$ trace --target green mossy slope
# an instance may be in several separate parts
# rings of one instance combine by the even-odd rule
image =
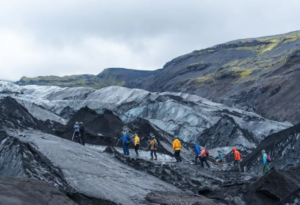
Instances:
[[[39,85],[50,86],[71,87],[87,87],[99,89],[104,87],[111,86],[123,86],[126,82],[140,78],[148,77],[149,76],[156,72],[154,71],[143,71],[127,69],[119,68],[110,68],[105,70],[98,75],[74,75],[61,77],[55,76],[42,76],[31,78],[26,77],[22,77],[16,84],[21,85]]]

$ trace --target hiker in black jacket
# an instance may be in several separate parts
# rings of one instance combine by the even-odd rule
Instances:
[[[80,130],[82,142],[82,145],[85,145],[85,128],[82,122],[79,123],[80,127]]]

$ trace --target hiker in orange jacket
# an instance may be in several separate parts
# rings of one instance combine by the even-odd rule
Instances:
[[[210,167],[210,166],[207,161],[208,154],[207,153],[207,152],[204,147],[201,147],[201,152],[199,156],[200,158],[202,167],[204,168],[204,161],[209,169]]]
[[[240,165],[241,157],[242,156],[240,152],[235,149],[237,148],[233,147],[232,149],[234,154],[234,158],[235,162],[234,160],[234,166],[237,167],[238,170],[241,174],[241,169]]]

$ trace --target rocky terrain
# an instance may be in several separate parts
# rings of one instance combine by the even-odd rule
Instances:
[[[28,204],[53,205],[61,204],[72,205],[76,205],[73,201],[64,194],[47,183],[41,181],[29,179],[24,179],[9,178],[5,179],[0,179],[0,204],[21,204],[19,205]]]
[[[82,75],[76,75],[60,77],[56,76],[50,76],[28,77],[23,77],[15,84],[22,85],[41,85],[50,86],[54,85],[64,87],[88,87],[97,89],[109,86],[121,86],[130,81],[135,80],[147,77],[155,74],[160,70],[154,71],[146,71],[129,69],[121,68],[108,68],[102,72],[97,75],[90,75],[86,74]]]
[[[233,128],[239,128],[236,132],[241,134],[233,136],[241,142],[236,145],[245,150],[251,150],[262,140],[269,135],[292,126],[290,123],[281,123],[265,119],[257,114],[218,104],[197,96],[183,93],[152,93],[143,90],[118,87],[109,87],[98,90],[87,88],[62,88],[53,86],[49,87],[29,86],[19,86],[5,82],[0,83],[0,91],[3,97],[9,96],[15,99],[27,109],[31,115],[40,120],[48,123],[48,127],[52,125],[54,129],[60,124],[65,126],[65,132],[71,129],[73,123],[77,120],[81,121],[86,120],[93,122],[89,125],[93,130],[92,135],[97,136],[99,132],[99,128],[95,128],[93,123],[97,123],[98,114],[102,114],[109,110],[120,119],[118,123],[116,118],[113,123],[108,123],[108,126],[113,126],[119,123],[129,124],[143,119],[147,121],[170,135],[177,135],[183,140],[187,142],[198,140],[200,136],[205,134],[210,128],[215,130],[224,128],[222,132],[226,132],[226,128],[230,123]],[[233,142],[229,143],[231,135],[227,138],[221,147],[231,146]],[[82,117],[83,113],[75,115],[76,111],[77,112],[86,107],[85,113],[86,117]],[[232,119],[221,126],[220,121],[228,118]],[[209,146],[209,148],[220,147],[220,144],[215,146]],[[121,129],[116,129],[115,136]],[[74,115],[75,119],[70,121]],[[207,145],[204,141],[202,145]]]
[[[1,115],[0,126],[0,199],[5,205],[16,204],[54,204],[102,204],[106,205],[123,204],[173,204],[203,205],[228,204],[232,205],[277,204],[296,204],[299,199],[300,182],[297,177],[300,173],[300,168],[297,148],[300,129],[298,125],[294,126],[290,123],[284,123],[266,119],[255,113],[212,102],[199,96],[177,92],[152,93],[143,90],[120,87],[109,87],[98,90],[90,88],[64,88],[53,86],[20,86],[7,82],[0,82],[0,111]],[[135,157],[133,146],[130,146],[130,156],[124,156],[122,152],[121,133],[124,129],[132,136],[136,132],[141,140],[140,157]],[[194,150],[192,142],[196,142],[210,150],[210,169],[194,165]],[[86,146],[71,141],[71,129],[76,121],[83,121],[86,129]],[[174,135],[178,135],[182,142],[182,163],[176,163],[173,155],[172,146]],[[271,171],[261,177],[262,160],[260,153],[263,148],[272,156]],[[234,145],[243,153],[242,167],[243,173],[239,174],[233,167],[233,154],[231,150]],[[155,135],[159,143],[158,161],[149,160],[149,141],[151,135]],[[220,170],[215,161],[217,150],[222,150],[225,160],[224,165],[225,171]],[[19,187],[14,193],[13,186]]]

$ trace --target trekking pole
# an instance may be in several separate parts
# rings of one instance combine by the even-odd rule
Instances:
[[[74,140],[75,132],[75,130],[72,137],[72,142]]]
[[[115,145],[116,147],[118,143],[119,143],[120,139],[117,141],[117,144]]]

